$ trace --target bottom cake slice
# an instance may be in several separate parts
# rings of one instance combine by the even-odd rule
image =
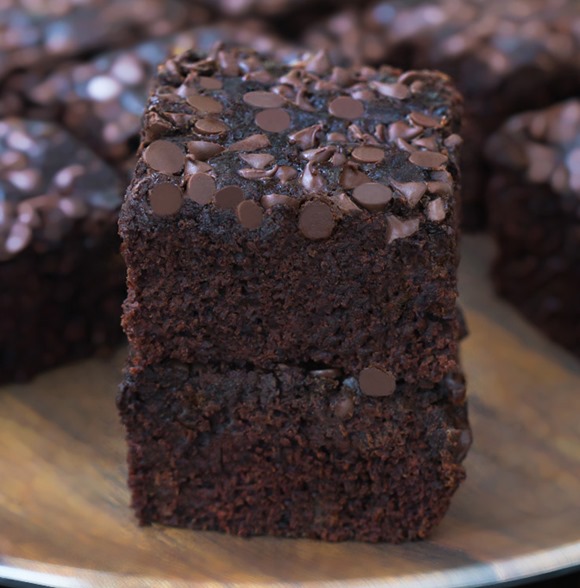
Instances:
[[[460,373],[450,374],[436,386],[423,389],[401,382],[385,387],[378,373],[348,377],[335,370],[309,370],[281,365],[271,373],[252,369],[216,369],[169,362],[143,368],[129,363],[118,400],[129,443],[129,466],[133,505],[141,524],[159,523],[201,530],[217,530],[245,536],[266,534],[293,537],[319,538],[331,541],[352,540],[397,542],[425,537],[446,513],[451,497],[466,474],[461,464],[471,443],[471,433],[467,422],[464,379]]]

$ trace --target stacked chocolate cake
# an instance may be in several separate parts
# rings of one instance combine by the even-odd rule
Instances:
[[[461,465],[471,439],[465,411],[465,391],[458,359],[459,320],[456,308],[458,156],[461,101],[447,77],[436,73],[365,67],[333,68],[323,53],[287,67],[248,50],[218,49],[207,57],[188,52],[166,63],[160,70],[145,112],[140,158],[123,206],[120,224],[129,290],[123,321],[130,343],[130,355],[119,403],[129,442],[130,483],[134,506],[142,523],[154,522],[247,535],[268,534],[338,540],[397,541],[425,537],[442,516],[465,473]]]

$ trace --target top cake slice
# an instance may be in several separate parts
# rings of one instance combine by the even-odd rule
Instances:
[[[190,52],[164,63],[160,70],[145,113],[140,158],[121,213],[120,228],[128,271],[129,296],[125,306],[124,324],[137,360],[149,365],[169,358],[191,364],[268,369],[283,364],[356,373],[372,366],[394,379],[428,385],[456,369],[458,329],[456,303],[458,154],[461,101],[446,75],[425,71],[402,72],[388,67],[334,68],[323,53],[291,65],[275,64],[246,49],[218,48],[206,58]]]

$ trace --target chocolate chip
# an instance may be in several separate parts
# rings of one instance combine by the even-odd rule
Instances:
[[[157,140],[152,143],[144,150],[143,157],[149,167],[164,174],[170,175],[178,173],[183,169],[185,162],[185,155],[180,146],[170,141],[164,140]]]
[[[324,178],[310,161],[305,168],[300,179],[302,185],[307,193],[320,193],[324,191],[326,187],[326,182]]]
[[[412,111],[409,116],[410,120],[417,125],[427,128],[439,127],[440,123],[440,120],[431,116],[425,114],[417,111]]]
[[[210,118],[199,119],[199,120],[195,122],[194,126],[200,133],[210,135],[215,134],[219,135],[227,132],[228,128],[223,122],[216,119]]]
[[[369,86],[375,90],[380,94],[387,97],[391,97],[399,100],[403,100],[409,97],[410,93],[409,89],[406,85],[398,83],[391,84],[387,83],[383,83],[376,81],[369,82]]]
[[[341,395],[335,402],[333,408],[333,412],[334,416],[342,420],[346,420],[352,417],[354,412],[354,402],[351,396]]]
[[[273,166],[270,170],[266,170],[251,168],[244,168],[237,171],[238,175],[246,179],[251,180],[261,180],[272,177],[274,176],[277,170],[277,166]]]
[[[206,173],[195,173],[187,180],[186,197],[196,202],[202,206],[211,202],[216,192],[216,187],[214,178]]]
[[[198,173],[206,173],[211,172],[213,168],[208,164],[204,162],[191,159],[191,155],[186,158],[186,162],[184,170],[184,175],[189,176]]]
[[[298,208],[300,202],[297,198],[293,198],[289,196],[280,194],[265,194],[261,199],[261,204],[265,209],[269,209],[275,206],[280,205],[289,207],[294,208]]]
[[[245,103],[255,107],[267,109],[278,108],[284,106],[286,102],[282,96],[271,92],[263,91],[254,91],[244,94],[243,99]]]
[[[263,210],[254,200],[245,200],[239,204],[236,209],[236,214],[239,221],[242,226],[247,229],[257,229],[261,225],[263,218]]]
[[[331,196],[331,200],[337,207],[341,211],[349,214],[362,212],[361,208],[360,208],[344,193],[341,193]]]
[[[340,177],[340,183],[341,187],[347,190],[353,189],[360,185],[370,182],[370,178],[365,173],[361,171],[357,165],[351,162],[347,162],[342,169]]]
[[[440,197],[428,203],[427,209],[427,215],[429,219],[434,222],[440,222],[444,220],[446,215],[443,201]]]
[[[204,76],[199,76],[199,83],[202,88],[209,90],[219,90],[223,88],[223,82],[217,78]]]
[[[330,208],[324,203],[320,201],[309,201],[301,209],[299,219],[299,229],[306,238],[313,240],[319,240],[328,238],[332,233],[335,222]]]
[[[296,143],[304,150],[310,149],[318,145],[318,135],[322,129],[322,124],[316,124],[295,132],[289,135],[288,138],[291,143]]]
[[[291,118],[287,111],[279,108],[272,108],[274,109],[263,110],[256,115],[255,120],[256,125],[262,129],[269,132],[278,133],[285,131],[291,126]]]
[[[338,369],[327,368],[327,369],[310,370],[309,375],[313,377],[318,377],[330,379],[337,379],[341,377],[341,371]]]
[[[412,163],[420,167],[427,169],[437,169],[447,162],[447,156],[443,154],[429,151],[416,151],[410,155],[409,160]]]
[[[253,168],[262,170],[273,163],[275,159],[273,155],[269,154],[252,153],[250,154],[243,154],[239,157]]]
[[[244,192],[239,186],[231,185],[219,190],[215,195],[215,202],[217,207],[221,209],[236,209],[238,205],[244,200]]]
[[[438,146],[436,138],[433,136],[429,137],[422,137],[412,140],[412,144],[417,147],[421,147],[431,151],[437,151],[439,147]]]
[[[364,113],[364,104],[358,100],[348,97],[342,96],[331,101],[328,107],[330,114],[339,118],[350,120],[353,120],[361,117]]]
[[[391,243],[395,240],[411,236],[419,230],[420,222],[419,218],[403,220],[396,217],[396,216],[391,215],[387,217],[388,227],[387,237],[388,243]]]
[[[416,206],[426,192],[427,190],[427,186],[425,182],[398,182],[391,179],[390,183],[404,198],[408,205],[412,208]]]
[[[205,161],[222,153],[225,149],[221,145],[208,141],[190,141],[187,145],[188,151],[197,160]]]
[[[367,396],[376,397],[383,397],[392,395],[395,391],[396,387],[396,379],[392,373],[375,367],[367,367],[362,370],[359,375],[359,383],[361,391]]]
[[[462,137],[457,134],[451,134],[444,140],[444,144],[447,148],[451,149],[461,145],[463,141]]]
[[[370,182],[357,186],[353,192],[353,199],[360,205],[368,210],[377,211],[384,209],[392,198],[392,192],[389,187],[379,183]]]
[[[352,152],[352,157],[357,161],[364,163],[377,163],[381,161],[384,157],[384,150],[376,147],[361,146],[356,148]]]
[[[28,225],[16,222],[10,228],[10,232],[4,244],[4,248],[8,254],[14,255],[25,249],[32,239],[32,230]]]
[[[419,127],[413,127],[408,125],[402,121],[396,121],[398,122],[391,123],[388,128],[388,136],[389,140],[393,142],[400,138],[405,139],[412,139],[418,136],[423,130]]]
[[[173,215],[179,211],[182,205],[183,197],[181,190],[174,184],[167,182],[155,184],[149,193],[149,199],[152,210],[158,215],[163,216]]]
[[[218,114],[222,112],[223,108],[222,104],[214,98],[208,96],[198,95],[192,95],[187,98],[188,103],[196,110],[203,114]]]
[[[227,150],[230,151],[253,151],[270,147],[271,145],[269,140],[267,136],[262,134],[255,134],[236,142],[229,146]]]

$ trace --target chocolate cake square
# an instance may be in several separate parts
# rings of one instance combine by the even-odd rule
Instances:
[[[543,110],[528,112],[511,118],[488,142],[487,151],[493,173],[487,196],[490,213],[490,227],[498,246],[493,275],[497,291],[545,333],[576,355],[580,357],[580,312],[578,302],[578,286],[580,282],[580,100],[572,99]]]
[[[454,492],[466,475],[462,464],[472,440],[466,416],[465,387],[462,374],[450,373],[438,384],[419,389],[403,382],[392,395],[372,397],[362,392],[357,379],[335,370],[315,370],[279,365],[271,371],[194,366],[168,361],[152,366],[130,366],[118,397],[123,421],[128,431],[130,479],[134,508],[141,524],[158,523],[201,530],[219,530],[242,536],[267,535],[316,538],[331,541],[353,540],[398,542],[426,537],[444,516]]]
[[[67,361],[106,351],[123,339],[119,323],[122,302],[125,292],[123,262],[118,252],[119,242],[116,232],[116,223],[121,202],[118,177],[109,167],[62,129],[54,124],[20,119],[0,119],[0,282],[2,286],[0,297],[0,383],[25,380],[40,371]]]
[[[357,372],[374,363],[408,382],[437,382],[456,367],[457,337],[456,305],[458,148],[461,100],[445,75],[427,72],[402,73],[388,68],[333,69],[317,57],[296,66],[271,66],[256,53],[224,50],[206,60],[188,52],[162,68],[145,113],[141,156],[123,206],[120,225],[130,289],[123,322],[133,347],[147,364],[169,358],[186,363],[248,365],[269,369],[281,362],[297,365],[311,364]]]
[[[123,320],[132,351],[118,405],[127,430],[132,500],[141,521],[237,533],[396,541],[425,536],[443,514],[464,473],[460,464],[469,443],[463,394],[447,379],[459,377],[458,340],[464,329],[457,310],[457,207],[460,98],[446,75],[427,71],[402,72],[389,67],[333,68],[322,53],[286,66],[247,49],[219,48],[207,58],[188,51],[161,67],[145,112],[140,157],[120,215],[122,249],[128,268],[128,291]],[[301,515],[309,496],[318,496]]]

